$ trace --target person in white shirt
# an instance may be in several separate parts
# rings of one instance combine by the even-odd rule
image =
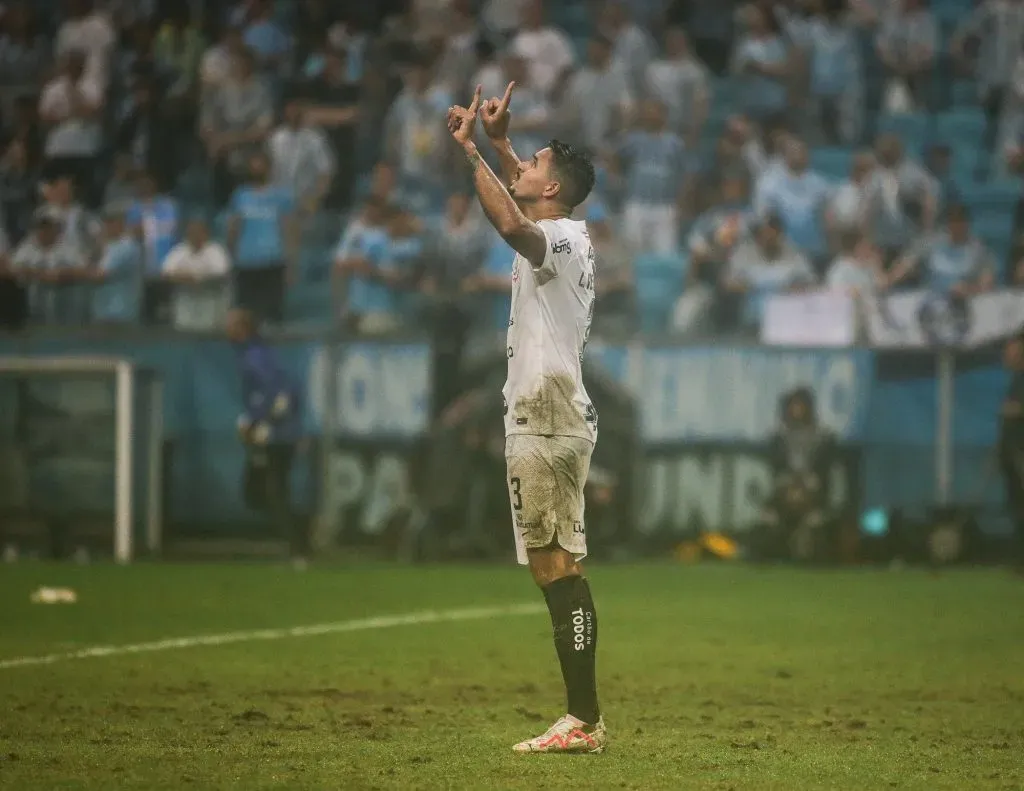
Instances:
[[[847,229],[840,238],[840,252],[832,264],[826,276],[826,285],[829,290],[844,292],[856,297],[864,298],[873,296],[887,287],[887,279],[883,269],[881,257],[866,235],[856,229]]]
[[[108,82],[110,57],[117,39],[114,29],[108,17],[103,11],[95,9],[92,0],[68,0],[68,17],[58,29],[55,46],[55,53],[59,56],[64,56],[72,52],[82,52],[85,57],[85,76],[96,84],[101,90],[105,90]]]
[[[186,239],[174,247],[166,258],[163,269],[163,278],[174,286],[171,312],[173,325],[176,329],[190,331],[209,331],[221,325],[229,307],[229,293],[227,278],[230,268],[230,261],[226,249],[219,243],[211,240],[207,224],[202,219],[192,219],[186,228]]]
[[[307,123],[308,113],[303,101],[293,97],[285,104],[284,123],[271,134],[268,145],[271,162],[271,179],[274,184],[290,189],[299,207],[307,213],[315,212],[329,189],[335,169],[335,157],[326,136],[321,129]]]
[[[672,26],[665,33],[665,56],[650,63],[645,71],[645,87],[648,93],[661,101],[667,107],[669,127],[691,144],[697,142],[708,114],[710,99],[708,70],[692,53],[688,37],[684,29]]]
[[[244,48],[241,29],[231,26],[226,26],[219,41],[207,49],[200,60],[199,71],[200,81],[204,95],[214,91],[229,80],[231,76],[234,59]]]
[[[87,203],[95,204],[94,197],[97,164],[95,160],[102,146],[102,112],[104,104],[104,93],[101,82],[85,72],[85,59],[81,52],[72,51],[62,57],[60,71],[42,90],[39,103],[39,116],[47,131],[44,152],[50,168],[71,175]]]
[[[649,34],[631,18],[632,10],[627,0],[607,0],[601,15],[599,26],[600,31],[613,42],[613,56],[617,68],[621,69],[626,76],[630,90],[636,95],[643,90],[646,70],[655,53],[655,45]]]
[[[448,111],[448,129],[464,152],[483,211],[502,238],[514,250],[512,303],[507,336],[508,377],[503,389],[509,490],[518,562],[528,565],[547,602],[568,697],[568,712],[541,736],[514,745],[514,752],[603,752],[608,737],[598,703],[595,673],[597,621],[593,598],[579,562],[587,553],[584,513],[584,490],[597,431],[597,415],[582,381],[582,361],[590,330],[595,299],[595,254],[584,222],[570,219],[574,209],[584,201],[594,186],[594,168],[587,155],[556,139],[525,161],[519,161],[508,139],[511,82],[502,99],[493,98],[482,104],[479,86],[469,108],[453,106]],[[473,134],[478,113],[500,160],[503,179],[495,175],[476,147]]]
[[[849,176],[833,193],[826,211],[826,224],[830,238],[833,242],[845,232],[863,228],[867,216],[866,211],[867,206],[866,197],[868,185],[875,166],[875,159],[872,151],[861,151],[856,154],[851,163]]]
[[[549,97],[554,91],[556,86],[574,63],[575,57],[572,45],[565,33],[556,27],[544,23],[544,6],[542,0],[528,0],[523,10],[523,23],[522,27],[511,43],[510,51],[529,64],[533,85]]]

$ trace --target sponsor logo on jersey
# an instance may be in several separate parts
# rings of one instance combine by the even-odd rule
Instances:
[[[567,253],[570,251],[570,241],[566,238],[552,244],[552,253],[556,254]]]

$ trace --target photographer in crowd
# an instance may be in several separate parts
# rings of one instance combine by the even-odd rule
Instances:
[[[772,476],[771,490],[765,502],[754,543],[758,559],[811,561],[824,558],[829,544],[828,533],[832,516],[829,512],[829,475],[836,453],[836,441],[832,433],[819,425],[814,397],[809,389],[801,387],[783,395],[780,405],[780,427],[769,441],[768,458]]]

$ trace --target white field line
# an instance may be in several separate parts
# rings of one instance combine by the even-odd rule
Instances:
[[[120,645],[96,646],[64,653],[0,659],[0,670],[31,666],[46,665],[75,660],[211,646],[219,646],[252,641],[272,641],[301,637],[352,632],[436,623],[491,619],[506,616],[536,614],[546,611],[544,606],[536,603],[497,607],[468,608],[436,611],[424,611],[294,627],[231,632],[216,634],[164,639],[150,642]]]

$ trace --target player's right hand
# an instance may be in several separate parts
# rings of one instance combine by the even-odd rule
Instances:
[[[510,119],[509,103],[516,82],[512,81],[508,85],[502,99],[494,97],[484,102],[479,112],[484,131],[491,140],[504,140],[507,136]]]

